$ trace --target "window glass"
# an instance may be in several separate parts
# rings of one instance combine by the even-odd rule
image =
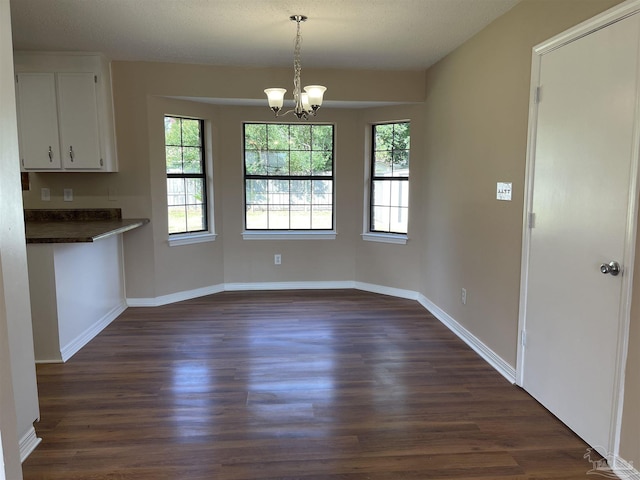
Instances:
[[[203,121],[199,120],[172,116],[165,116],[165,149],[167,182],[168,234],[181,234],[208,231],[207,191],[206,172],[204,157]]]
[[[373,125],[370,194],[370,213],[369,228],[371,232],[398,234],[406,234],[408,230],[409,192],[410,125],[409,121]]]
[[[245,226],[247,230],[329,230],[333,229],[334,125],[301,124],[245,123],[244,131]]]

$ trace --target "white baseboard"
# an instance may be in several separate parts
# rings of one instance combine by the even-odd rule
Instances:
[[[360,282],[355,282],[354,288],[361,290],[395,297],[408,299],[413,300],[417,300],[419,295],[416,291],[407,290],[384,286]]]
[[[63,363],[62,359],[61,358],[58,358],[54,359],[36,359],[35,362],[37,364],[46,364]]]
[[[619,457],[616,457],[613,467],[614,472],[618,476],[620,480],[640,480],[640,472],[634,467],[633,463],[627,461]]]
[[[224,284],[219,284],[186,291],[183,291],[151,298],[127,298],[126,301],[127,305],[131,307],[151,307],[160,306],[209,295],[225,291]]]
[[[318,290],[335,289],[351,289],[355,288],[355,282],[349,281],[330,281],[308,282],[267,282],[245,283],[228,283],[224,284],[224,291],[245,291],[268,290],[307,290],[314,289]]]
[[[516,373],[515,368],[510,365],[479,339],[465,328],[449,315],[424,296],[420,294],[417,301],[428,310],[441,322],[446,326],[511,383],[515,385],[516,377]]]
[[[66,345],[62,347],[60,351],[62,362],[66,362],[70,358],[89,342],[118,317],[121,313],[125,311],[128,306],[124,302],[115,307],[87,329]],[[46,363],[41,361],[38,363]]]
[[[20,461],[23,463],[26,459],[34,450],[40,443],[42,439],[38,438],[34,427],[32,425],[30,429],[19,441],[19,445]]]
[[[342,289],[355,288],[355,282],[345,281],[334,282],[330,281],[324,282],[265,282],[243,283],[232,283],[220,284],[151,298],[126,298],[127,305],[131,307],[155,307],[218,293],[225,291],[248,291],[269,290],[324,289]]]

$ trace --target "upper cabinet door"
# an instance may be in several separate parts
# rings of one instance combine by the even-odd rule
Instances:
[[[18,115],[21,162],[24,170],[53,170],[61,168],[60,148],[59,144],[55,77],[54,73],[19,73],[17,79]]]
[[[61,145],[62,164],[65,169],[101,169],[103,162],[101,157],[100,138],[96,85],[97,81],[94,73],[57,73],[58,101],[58,114]]]
[[[41,52],[14,52],[14,66],[17,76],[17,102],[22,170],[29,171],[114,172],[118,170],[110,63],[104,56],[96,54],[53,54]]]

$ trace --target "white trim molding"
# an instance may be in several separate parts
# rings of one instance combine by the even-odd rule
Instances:
[[[419,295],[418,302],[434,315],[438,320],[446,326],[462,340],[496,370],[506,379],[512,384],[516,384],[516,369],[513,367],[457,321],[423,295]]]
[[[406,245],[408,241],[408,236],[405,234],[388,234],[380,233],[369,232],[361,234],[362,240],[366,241],[384,243]]]
[[[41,364],[46,364],[63,363],[61,359],[59,358],[50,358],[48,359],[36,359],[35,362],[36,365]]]
[[[214,242],[217,238],[217,234],[210,232],[204,232],[206,233],[183,234],[171,236],[168,239],[168,243],[170,247],[202,243],[210,242]]]
[[[401,298],[413,300],[417,300],[419,295],[417,292],[409,290],[390,287],[367,283],[359,282],[355,282],[353,288],[360,290]]]
[[[43,440],[37,436],[35,429],[32,425],[31,427],[23,437],[19,441],[19,445],[20,461],[24,462],[40,443]]]
[[[335,289],[354,289],[354,282],[348,281],[332,281],[306,282],[266,282],[244,283],[230,283],[224,284],[224,291],[248,291],[271,290],[307,290],[314,289],[318,290]]]
[[[178,292],[157,297],[147,298],[127,298],[126,300],[128,307],[155,307],[192,299],[225,291],[224,284],[219,284],[187,291]]]
[[[123,302],[123,303],[115,307],[87,329],[67,344],[61,347],[60,352],[63,364],[83,347],[87,344],[111,323],[122,313],[126,310],[127,304]],[[40,361],[36,363],[51,363],[47,362]]]

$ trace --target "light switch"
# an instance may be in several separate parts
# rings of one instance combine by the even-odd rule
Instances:
[[[497,194],[496,198],[499,200],[510,201],[512,200],[512,182],[497,182]]]

